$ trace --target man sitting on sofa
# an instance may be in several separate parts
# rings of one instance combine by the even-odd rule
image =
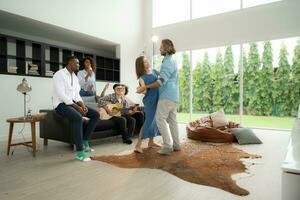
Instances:
[[[134,108],[130,115],[131,117],[135,119],[136,123],[136,127],[134,132],[138,135],[144,123],[144,113],[140,111],[137,111],[138,109],[139,104],[138,104],[132,100],[128,97],[129,89],[129,88],[126,84],[123,85],[125,89],[124,92],[122,91],[123,96],[127,103],[127,108]],[[106,96],[106,92],[109,86],[109,83],[107,83],[104,88],[102,92],[100,97],[102,97]],[[115,88],[116,88],[117,85],[112,86]]]
[[[113,112],[109,108],[108,104],[118,104],[118,103],[122,104],[123,109],[124,108],[128,108],[128,103],[124,97],[125,95],[125,85],[121,84],[117,84],[113,85],[114,93],[107,95],[103,97],[99,97],[97,100],[99,109],[100,108],[104,108],[107,114],[111,116],[110,120],[112,120],[116,121],[116,124],[119,125],[119,130],[122,134],[123,142],[127,144],[131,144],[132,142],[133,141],[129,137],[133,135],[136,125],[136,119],[131,115],[127,114],[120,116],[114,116]],[[141,112],[142,118],[143,116]]]
[[[56,72],[53,77],[53,105],[57,113],[63,117],[68,118],[72,123],[73,128],[74,132],[73,134],[74,140],[76,147],[76,158],[82,161],[90,161],[90,158],[85,155],[84,151],[89,152],[94,151],[90,147],[88,141],[90,136],[93,132],[98,122],[99,117],[99,113],[95,110],[92,109],[85,106],[82,99],[79,94],[80,88],[79,82],[77,77],[75,73],[79,66],[79,62],[77,58],[72,56],[67,59],[67,66],[64,68]],[[87,127],[83,133],[83,121],[82,116],[89,118],[89,121]]]

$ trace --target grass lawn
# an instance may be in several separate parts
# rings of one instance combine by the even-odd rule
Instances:
[[[262,116],[258,116],[244,115],[243,118],[243,126],[257,127],[268,128],[290,129],[292,129],[295,119],[296,118],[288,117],[282,117]],[[189,122],[189,113],[177,113],[177,116],[178,122],[185,122],[185,123]],[[239,123],[239,115],[226,115],[226,119],[232,121]],[[206,114],[193,114],[192,116],[192,120],[198,119],[203,116],[208,115]]]

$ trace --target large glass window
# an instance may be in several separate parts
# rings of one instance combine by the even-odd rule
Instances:
[[[179,52],[174,55],[178,65],[179,77],[180,102],[178,105],[178,113],[177,117],[179,122],[190,122],[190,113],[192,113],[191,119],[194,120],[223,108],[227,119],[231,121],[238,122],[243,121],[242,126],[253,127],[268,128],[291,129],[294,119],[297,115],[300,102],[300,38],[288,38],[284,39],[243,44],[243,50],[240,49],[241,45],[236,45],[205,49],[195,50],[192,51],[192,77],[190,73],[190,51],[183,52]],[[156,69],[160,70],[162,56],[155,56],[155,63]],[[190,79],[192,79],[192,89],[193,93],[192,104],[192,110],[190,110]],[[240,74],[240,66],[242,66],[243,72],[243,85],[241,85]],[[243,99],[240,99],[240,88],[243,92]],[[244,107],[241,117],[240,106]]]
[[[191,79],[190,72],[190,53],[191,52],[188,51],[184,52],[176,52],[175,57],[177,62],[179,78],[179,95],[180,101],[177,108],[177,114],[178,112],[177,118],[179,122],[186,122],[190,120],[190,114],[189,116],[190,110],[190,77]]]
[[[242,8],[246,8],[266,4],[276,2],[281,0],[220,0],[152,0],[152,22],[153,20],[152,26],[155,27],[166,25],[179,22],[186,21],[193,19],[209,16],[241,9],[241,3],[243,4]]]
[[[243,126],[268,128],[291,129],[295,117],[300,103],[300,39],[296,38],[288,38],[284,39],[243,44],[242,58],[243,62],[243,86],[240,85],[240,74],[239,67],[241,63],[240,49],[240,45],[236,45],[224,47],[196,50],[193,51],[193,63],[192,67],[193,71],[193,112],[192,119],[198,119],[203,116],[216,111],[221,108],[224,108],[227,120],[238,122],[242,120]],[[241,120],[239,108],[240,106],[239,92],[241,86],[243,90],[243,114]],[[183,114],[179,113],[179,116]]]
[[[218,14],[231,11],[240,9],[240,0],[229,0],[225,1],[215,0],[192,0],[192,17],[193,19],[207,16]]]
[[[243,113],[243,124],[246,126],[291,129],[294,119],[293,119],[297,114],[297,109],[300,103],[298,98],[300,89],[297,72],[300,68],[299,60],[300,44],[298,39],[298,46],[297,43],[297,38],[290,38],[286,39],[260,42],[246,44],[244,46],[244,79]]]
[[[276,2],[281,0],[243,0],[243,8],[251,7],[260,5]]]
[[[153,21],[153,27],[155,27],[170,24],[188,20],[190,19],[190,0],[154,0],[152,1],[153,11],[153,15],[152,19]]]
[[[239,122],[239,73],[238,66],[240,51],[240,45],[197,50],[193,51],[193,100],[193,112],[192,119],[198,119],[203,116],[223,108],[229,120]]]

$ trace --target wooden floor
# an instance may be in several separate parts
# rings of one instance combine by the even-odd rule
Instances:
[[[229,193],[219,189],[193,184],[182,180],[174,176],[159,170],[141,169],[123,169],[111,166],[105,163],[94,161],[84,163],[74,159],[74,154],[67,145],[59,142],[49,141],[49,146],[44,148],[40,139],[39,144],[39,150],[36,158],[33,158],[26,147],[15,147],[13,155],[9,157],[6,156],[6,141],[0,141],[0,200],[33,200],[37,199],[46,200],[87,200],[91,199],[116,200],[163,200],[190,200],[204,199],[207,200],[230,200],[239,199],[264,200],[268,199],[279,200],[281,195],[281,171],[280,166],[284,157],[289,137],[289,133],[285,132],[265,130],[255,130],[255,132],[262,140],[265,143],[261,145],[247,145],[238,147],[251,153],[255,153],[263,156],[263,158],[256,160],[257,164],[250,167],[250,174],[243,174],[234,176],[238,180],[238,184],[250,191],[250,195],[245,197],[240,197]],[[129,146],[122,144],[120,138],[114,138],[97,141],[93,143],[96,153],[102,155],[107,154],[124,153],[133,149],[134,144]],[[180,125],[180,131],[182,135],[186,134],[184,125]],[[251,165],[246,161],[246,165]]]

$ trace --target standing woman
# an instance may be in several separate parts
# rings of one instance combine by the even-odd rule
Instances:
[[[159,135],[159,133],[155,118],[156,111],[159,95],[159,90],[155,88],[156,89],[150,89],[144,92],[145,95],[143,99],[144,108],[145,116],[145,121],[139,135],[138,141],[135,147],[135,151],[139,153],[143,153],[142,146],[141,148],[142,143],[142,139],[144,139],[149,138],[148,147],[160,147],[158,144],[154,143],[154,142],[153,138]],[[146,57],[142,56],[141,56],[136,59],[136,74],[139,81],[140,86],[144,86],[152,83],[157,81],[158,77],[158,75],[156,71],[152,69]]]
[[[90,57],[86,57],[82,60],[83,70],[80,70],[77,75],[78,77],[81,88],[80,93],[81,96],[92,96],[96,95],[96,88],[95,69],[95,65],[93,59]]]

